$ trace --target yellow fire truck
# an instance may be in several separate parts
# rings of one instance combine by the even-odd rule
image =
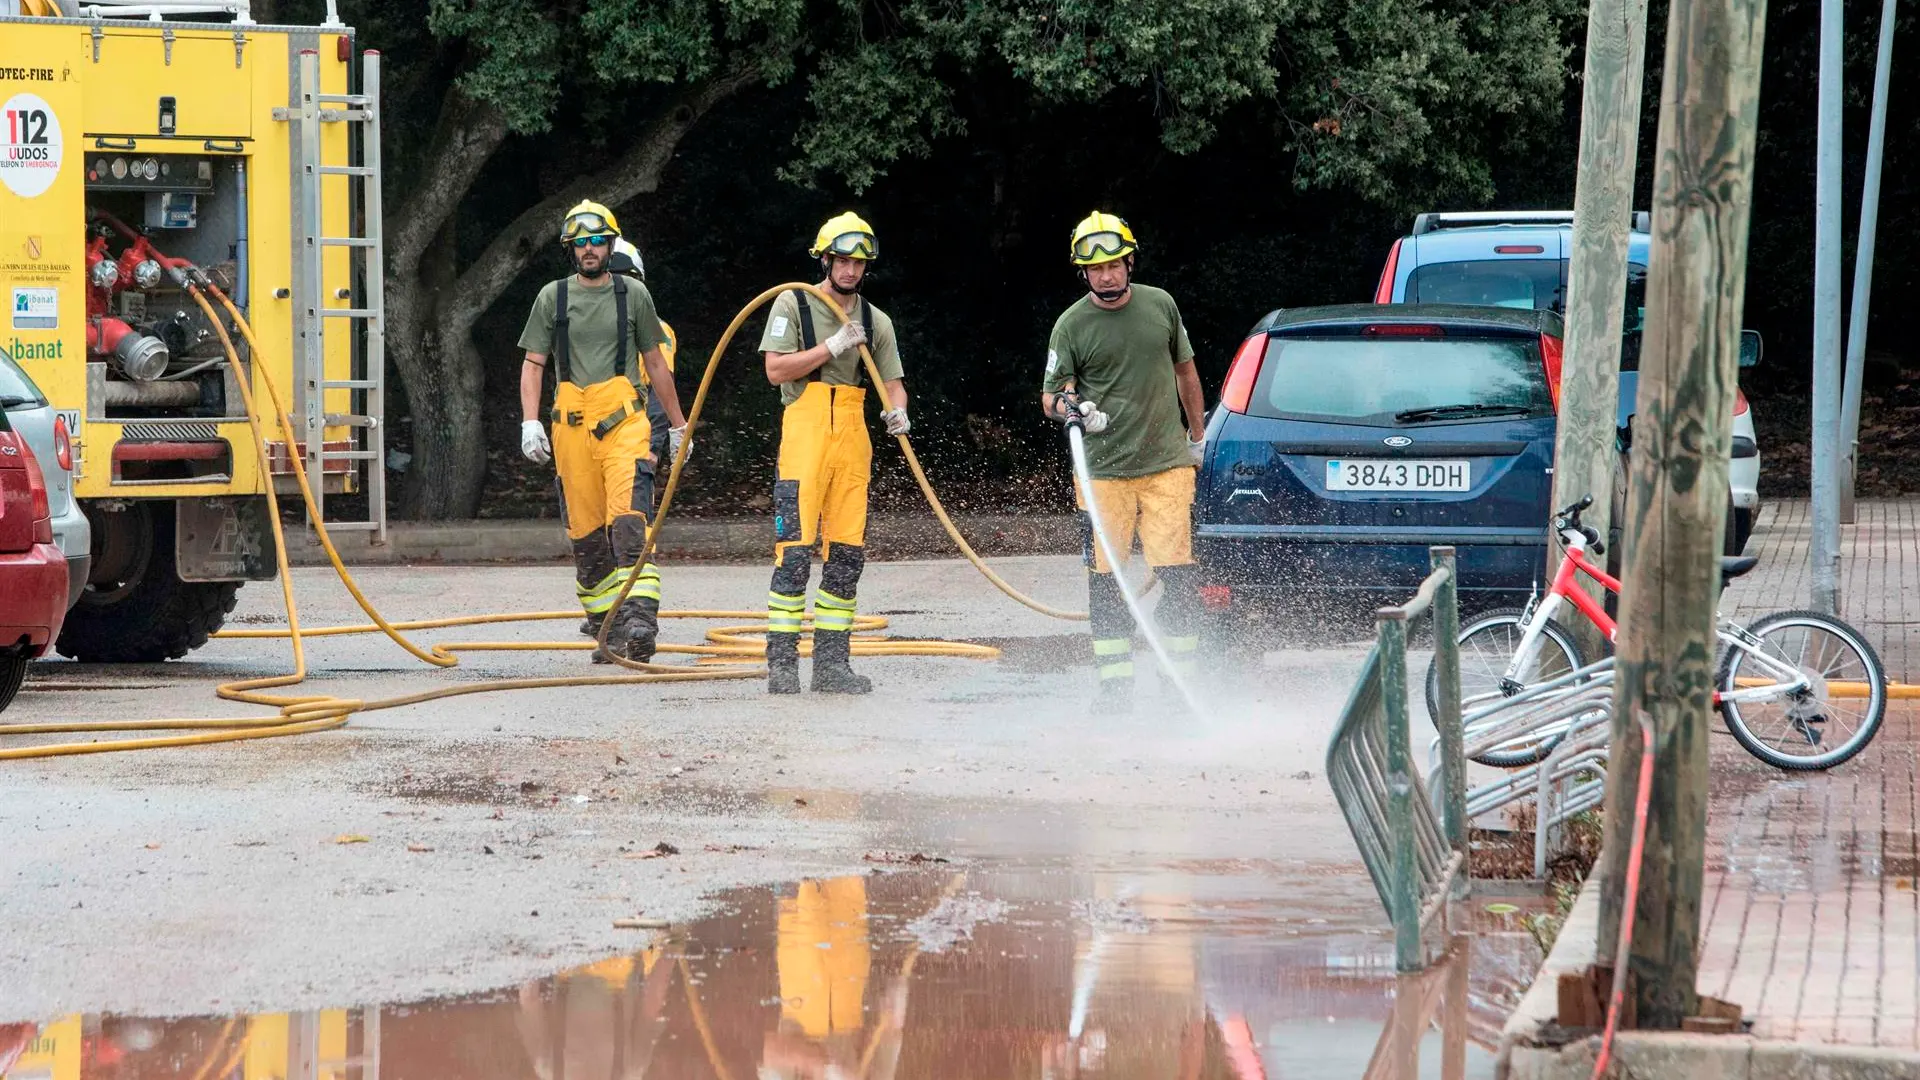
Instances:
[[[51,400],[71,436],[78,498],[93,529],[89,578],[57,644],[59,652],[85,661],[153,661],[181,657],[221,626],[242,581],[272,579],[276,569],[264,485],[295,493],[293,469],[305,469],[330,530],[363,530],[375,544],[385,542],[382,309],[377,52],[356,53],[354,34],[331,11],[320,26],[257,25],[245,3],[137,3],[125,0],[0,0],[0,291],[12,313],[0,343]],[[234,299],[255,331],[260,352],[251,355],[230,327],[256,398],[265,408],[264,375],[287,394],[296,440],[271,442],[265,462],[255,450],[236,378],[217,333],[171,271],[181,259],[200,268]],[[278,423],[265,424],[269,439],[282,440]]]

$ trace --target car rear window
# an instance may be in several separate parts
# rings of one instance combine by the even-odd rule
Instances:
[[[0,357],[0,408],[37,408],[47,406],[47,400],[30,378],[10,358]]]
[[[1556,259],[1500,259],[1492,260],[1436,262],[1417,266],[1410,275],[1404,296],[1407,303],[1452,304],[1563,311],[1564,301],[1562,275],[1563,261]]]
[[[1272,336],[1269,340],[1249,411],[1267,417],[1392,425],[1404,411],[1448,406],[1509,405],[1526,410],[1503,418],[1551,415],[1553,406],[1536,338],[1506,336],[1474,338],[1360,337],[1303,338]]]

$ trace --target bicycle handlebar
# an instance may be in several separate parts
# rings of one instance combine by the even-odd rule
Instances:
[[[1605,554],[1605,549],[1597,530],[1583,524],[1580,519],[1581,512],[1593,505],[1594,497],[1589,493],[1560,511],[1554,518],[1554,526],[1557,532],[1575,531],[1586,539],[1589,549],[1596,554]]]

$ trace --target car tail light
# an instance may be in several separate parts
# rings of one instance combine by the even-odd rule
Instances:
[[[1542,334],[1540,340],[1544,371],[1549,384],[1550,393],[1556,411],[1559,406],[1563,373],[1563,341],[1550,335]]]
[[[1199,593],[1203,607],[1209,610],[1224,610],[1231,607],[1232,599],[1232,590],[1230,586],[1218,585],[1200,586]]]
[[[64,416],[57,416],[54,425],[54,442],[57,462],[62,470],[72,473],[74,466],[70,433]]]
[[[1445,331],[1439,326],[1423,324],[1379,324],[1365,327],[1362,332],[1363,336],[1372,337],[1445,337]]]
[[[1392,246],[1382,274],[1377,285],[1374,302],[1378,304],[1387,304],[1392,302],[1394,285],[1397,274],[1397,264],[1404,238],[1397,239]]]
[[[33,541],[38,544],[49,544],[53,542],[49,493],[44,476],[33,453],[24,440],[19,440],[19,447],[26,466],[33,523]]]
[[[1742,390],[1736,387],[1736,394],[1733,411],[1733,414],[1737,416],[1745,413],[1749,411],[1750,405]]]
[[[1497,245],[1494,249],[1495,253],[1505,255],[1534,254],[1543,254],[1545,249],[1540,245]]]
[[[1247,411],[1261,368],[1268,339],[1266,333],[1256,333],[1243,342],[1231,365],[1222,389],[1220,404],[1230,412],[1243,414]]]

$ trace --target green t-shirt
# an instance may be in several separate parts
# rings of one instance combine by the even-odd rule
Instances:
[[[592,288],[572,279],[568,284],[569,328],[569,381],[584,388],[623,374],[630,376],[643,368],[639,353],[667,343],[651,295],[641,282],[626,280],[628,317],[632,341],[627,350],[631,370],[618,371],[618,339],[616,295],[611,284]],[[550,282],[539,292],[519,340],[519,347],[532,354],[553,355],[557,282]]]
[[[760,343],[761,352],[792,353],[804,350],[794,290],[781,293],[772,304],[768,322]],[[893,325],[889,316],[862,297],[860,303],[872,312],[872,339],[867,343],[884,381],[904,378]],[[816,371],[820,381],[830,385],[851,386],[860,384],[864,362],[856,348],[837,358],[831,358]],[[805,296],[812,314],[816,345],[822,343],[841,326],[837,312],[809,292]],[[809,378],[781,384],[782,404],[791,404],[803,394]],[[859,322],[863,315],[857,307],[849,316]]]
[[[1104,310],[1084,296],[1059,317],[1052,331],[1042,390],[1057,394],[1071,382],[1081,397],[1094,403],[1111,418],[1106,431],[1086,438],[1092,474],[1097,478],[1114,479],[1143,476],[1191,464],[1173,365],[1193,359],[1192,348],[1173,298],[1162,289],[1135,284],[1127,304],[1117,310]]]

